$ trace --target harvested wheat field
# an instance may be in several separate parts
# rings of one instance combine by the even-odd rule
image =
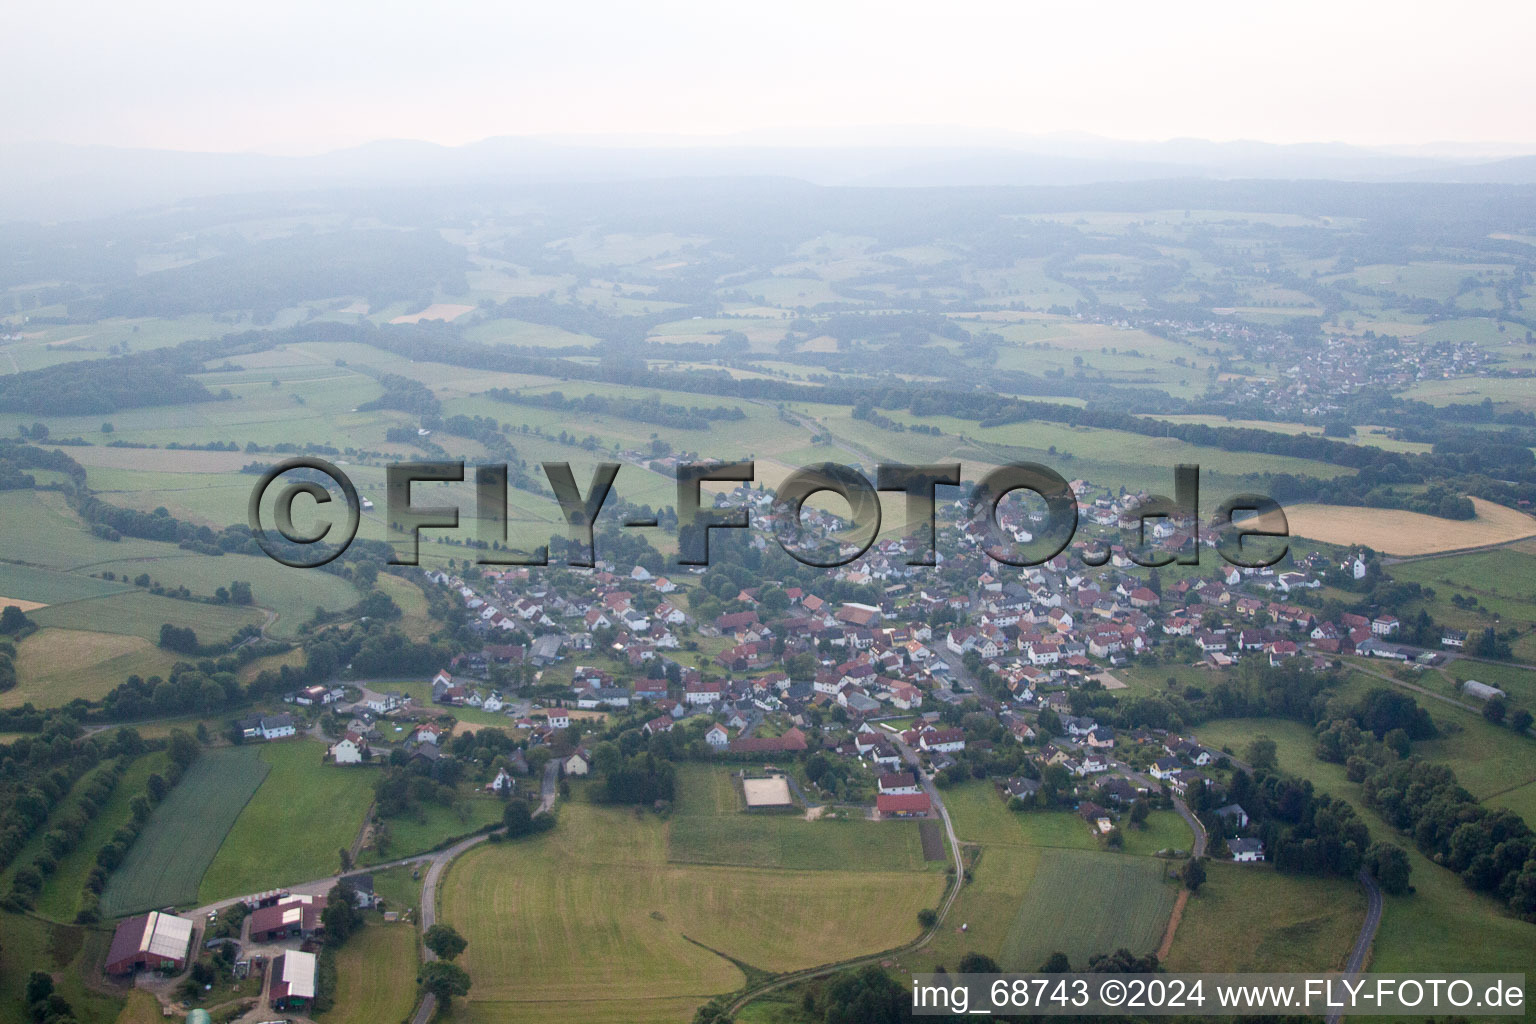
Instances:
[[[10,606],[16,607],[23,612],[33,611],[48,606],[44,603],[0,596],[0,609]]]
[[[433,303],[420,312],[396,317],[391,320],[390,324],[413,324],[426,320],[440,320],[449,322],[477,308],[472,305],[445,303]]]
[[[1302,504],[1284,508],[1291,534],[1326,543],[1340,545],[1364,545],[1386,554],[1404,556],[1421,555],[1505,543],[1536,535],[1536,519],[1518,511],[1478,498],[1472,498],[1478,514],[1473,520],[1450,520],[1407,511],[1317,504]]]

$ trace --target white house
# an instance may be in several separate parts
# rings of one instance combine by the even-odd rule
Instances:
[[[357,764],[363,762],[368,746],[366,740],[359,734],[352,732],[347,732],[344,737],[330,748],[330,753],[334,762],[338,765]]]
[[[562,765],[562,769],[566,775],[584,776],[589,773],[591,765],[590,759],[585,750],[578,749],[566,758]]]
[[[722,725],[716,722],[705,734],[704,739],[711,747],[717,750],[723,749],[729,745],[729,731]]]
[[[1227,845],[1231,855],[1231,859],[1236,862],[1257,862],[1265,860],[1262,841],[1248,838],[1235,838],[1228,841]]]
[[[553,729],[564,729],[570,726],[571,720],[568,712],[561,708],[551,708],[546,711],[547,720],[549,727]]]
[[[278,715],[262,717],[258,724],[258,730],[263,739],[270,740],[293,736],[297,733],[293,718],[287,714]]]

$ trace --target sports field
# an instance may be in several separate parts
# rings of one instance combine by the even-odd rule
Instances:
[[[1471,498],[1478,514],[1473,520],[1447,520],[1418,513],[1399,510],[1313,504],[1299,504],[1285,507],[1291,535],[1337,545],[1364,545],[1388,554],[1404,556],[1418,555],[1505,543],[1536,534],[1536,519],[1521,512],[1477,498]]]
[[[339,870],[339,849],[352,846],[372,797],[375,772],[362,766],[338,766],[324,762],[324,743],[290,739],[258,747],[264,781],[235,820],[217,854],[208,865],[197,892],[200,903],[322,877]]]
[[[270,770],[256,747],[231,747],[205,751],[150,817],[122,865],[112,874],[101,900],[102,915],[109,918],[175,904],[190,904],[196,900],[200,880],[218,853],[236,819]]]
[[[559,829],[525,842],[479,846],[452,866],[441,890],[441,920],[458,927],[470,942],[463,962],[475,982],[466,1010],[474,1021],[686,1021],[702,1001],[743,984],[742,971],[715,950],[765,970],[781,971],[833,961],[898,945],[918,935],[917,910],[936,905],[944,882],[939,872],[801,870],[669,864],[665,821],[633,809],[595,807],[577,800],[562,806]]]

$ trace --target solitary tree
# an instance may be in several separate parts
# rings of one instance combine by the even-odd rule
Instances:
[[[463,969],[456,964],[448,961],[438,960],[424,965],[421,974],[421,981],[425,989],[436,997],[437,1001],[445,1008],[451,1003],[452,996],[467,996],[471,985],[469,977]]]
[[[1206,871],[1202,862],[1197,858],[1192,857],[1186,863],[1181,872],[1181,876],[1185,888],[1192,892],[1197,892],[1206,880]]]
[[[439,923],[427,928],[423,938],[424,944],[439,958],[446,961],[452,961],[467,948],[467,942],[452,926]]]

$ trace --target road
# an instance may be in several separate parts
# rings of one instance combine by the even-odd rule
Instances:
[[[1366,892],[1368,903],[1366,915],[1360,932],[1347,964],[1345,974],[1352,979],[1362,971],[1381,920],[1383,908],[1382,892],[1368,868],[1362,868],[1357,877]],[[1343,1015],[1341,1011],[1335,1011],[1326,1016],[1326,1024],[1338,1024]]]
[[[420,906],[420,927],[424,932],[436,923],[436,905],[438,885],[447,866],[468,850],[488,840],[488,834],[479,834],[431,856],[428,869],[424,877]],[[545,814],[552,809],[557,799],[560,762],[553,759],[545,765],[542,781],[540,805],[534,810],[533,815]],[[412,1019],[412,1024],[428,1024],[435,1012],[435,995],[426,992]],[[424,964],[435,960],[437,956],[423,945],[422,956]]]
[[[948,915],[964,884],[964,865],[959,842],[946,807],[931,778],[923,773],[918,754],[896,736],[892,738],[905,760],[922,783],[944,825],[955,869],[954,883],[950,885],[939,907],[934,925],[916,940],[904,946],[874,954],[790,973],[746,991],[729,1005],[727,1012],[733,1017],[749,1003],[766,994],[801,982],[880,962],[895,956],[917,951],[927,945],[943,928]],[[425,1020],[418,1019],[412,1024],[426,1024]]]
[[[1192,830],[1193,836],[1192,856],[1197,858],[1205,856],[1208,843],[1208,836],[1205,828],[1181,797],[1174,795],[1172,801],[1176,810]],[[1127,764],[1111,760],[1111,767],[1131,780],[1154,793],[1160,789],[1160,783],[1133,769]]]

